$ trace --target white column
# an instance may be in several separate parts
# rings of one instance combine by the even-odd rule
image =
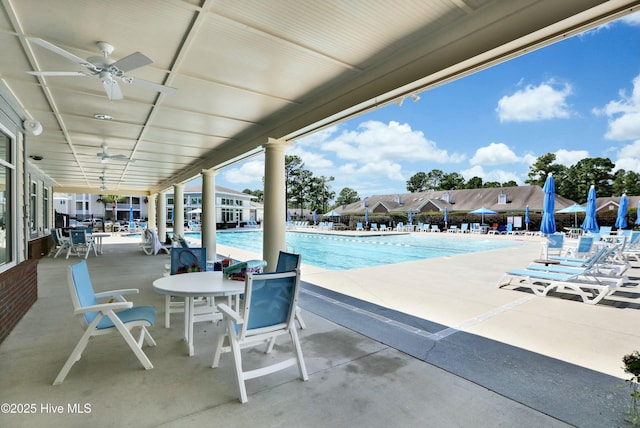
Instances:
[[[158,237],[160,241],[164,243],[166,239],[167,208],[166,199],[166,192],[158,192],[157,202],[156,200],[157,208],[157,219]]]
[[[216,224],[217,220],[216,215],[216,205],[215,176],[218,171],[210,170],[202,170],[202,212],[201,217],[202,221],[201,230],[202,246],[207,249],[207,260],[216,260]]]
[[[263,258],[268,264],[266,271],[273,271],[276,267],[279,251],[286,250],[286,193],[285,170],[285,151],[292,143],[288,141],[269,138],[268,143],[264,145],[265,149],[265,177],[263,243]]]
[[[148,208],[148,229],[157,229],[156,210],[156,202],[157,194],[153,194],[148,196],[148,200],[147,204]]]
[[[174,212],[173,231],[174,235],[184,235],[184,183],[178,183],[174,185]]]

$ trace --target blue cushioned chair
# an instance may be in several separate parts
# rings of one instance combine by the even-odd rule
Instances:
[[[299,292],[299,270],[279,273],[248,274],[245,280],[245,290],[239,314],[224,303],[217,306],[222,313],[225,326],[225,333],[218,336],[212,367],[218,367],[221,354],[225,352],[232,352],[241,402],[247,403],[246,380],[262,376],[279,371],[294,365],[298,366],[300,377],[306,381],[308,377],[294,320],[295,311]],[[269,357],[270,364],[251,370],[243,370],[241,349],[267,343],[266,353],[271,350],[273,341],[278,337],[289,334],[293,344],[293,356],[283,361],[273,362]],[[229,341],[225,347],[225,339]]]
[[[146,370],[154,367],[141,349],[144,341],[151,347],[157,344],[146,329],[154,324],[155,316],[155,308],[148,306],[133,307],[132,303],[125,300],[123,295],[128,294],[138,293],[138,289],[126,289],[99,293],[95,293],[91,281],[86,261],[82,261],[77,264],[69,266],[68,275],[68,284],[74,311],[74,314],[78,315],[82,324],[86,329],[79,341],[54,381],[54,385],[61,384],[75,362],[79,360],[91,337],[115,332],[119,332]],[[131,330],[137,327],[141,328],[138,340],[133,337]],[[109,303],[98,303],[99,298],[110,298]]]

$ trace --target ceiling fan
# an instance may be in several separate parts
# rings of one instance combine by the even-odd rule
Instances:
[[[105,173],[103,170],[101,177],[100,175],[99,179],[101,182],[100,190],[108,190],[106,184],[107,179],[105,175]]]
[[[28,40],[86,68],[88,71],[31,71],[27,74],[38,76],[74,76],[78,77],[99,76],[109,100],[118,100],[123,99],[123,94],[118,84],[117,79],[125,83],[135,85],[166,94],[173,94],[178,89],[146,80],[124,75],[127,72],[152,63],[150,59],[140,52],[136,52],[116,61],[108,56],[113,52],[114,47],[106,42],[100,41],[96,43],[103,56],[92,56],[85,60],[49,42],[39,38],[29,37]]]
[[[120,155],[112,155],[107,152],[108,147],[106,143],[102,143],[101,147],[103,151],[96,154],[100,159],[102,163],[106,163],[110,160],[126,162],[132,163],[136,161],[128,158],[124,155],[118,154]]]

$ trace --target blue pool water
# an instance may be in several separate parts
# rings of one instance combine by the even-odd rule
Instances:
[[[439,257],[483,251],[520,245],[516,242],[510,241],[471,239],[457,239],[450,237],[403,235],[360,237],[294,232],[288,231],[286,235],[287,250],[301,254],[303,263],[332,270],[345,270]],[[249,232],[217,232],[216,239],[219,244],[262,254],[263,235],[261,231]],[[195,238],[200,239],[200,233],[188,234]]]

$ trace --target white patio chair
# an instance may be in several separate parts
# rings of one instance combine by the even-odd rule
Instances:
[[[212,367],[217,369],[222,352],[231,352],[240,395],[240,401],[244,403],[248,402],[245,381],[279,371],[294,365],[298,366],[300,377],[306,381],[308,376],[294,320],[295,311],[299,292],[299,269],[291,272],[279,273],[248,274],[245,281],[244,299],[242,300],[240,314],[225,304],[217,305],[223,316],[225,332],[219,334],[214,355]],[[245,371],[243,367],[241,349],[266,344],[266,353],[271,349],[271,342],[280,336],[289,334],[293,344],[293,356],[285,360],[271,363],[252,370]],[[228,345],[224,346],[227,339]]]
[[[75,255],[79,257],[83,255],[86,260],[90,252],[93,248],[94,255],[97,256],[97,250],[93,240],[87,233],[86,228],[81,230],[70,230],[70,245],[69,245],[66,257],[68,259],[71,254]]]
[[[74,314],[78,316],[85,330],[79,341],[54,381],[54,385],[61,384],[75,362],[79,361],[85,348],[92,337],[116,332],[120,333],[146,370],[154,367],[141,348],[145,341],[150,347],[157,344],[146,329],[154,324],[155,316],[155,308],[148,306],[135,307],[122,296],[126,294],[138,293],[138,289],[131,289],[117,290],[99,293],[95,293],[91,281],[86,261],[82,261],[74,265],[69,266],[68,275],[68,284],[72,302]],[[131,334],[131,329],[140,327],[140,335],[137,341]],[[99,298],[111,298],[110,303],[98,303]]]

